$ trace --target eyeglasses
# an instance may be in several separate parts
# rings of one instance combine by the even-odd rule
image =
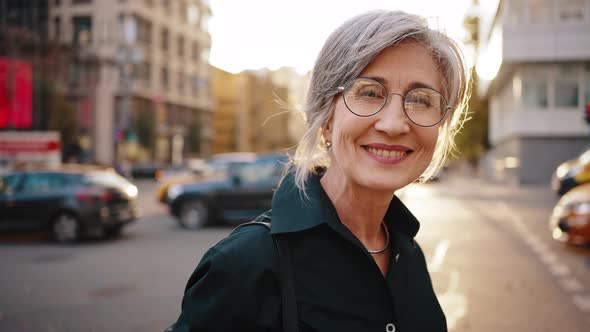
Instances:
[[[383,109],[387,102],[390,94],[400,95],[403,99],[403,109],[408,118],[415,124],[422,127],[430,127],[435,125],[442,121],[450,107],[442,94],[434,89],[426,88],[416,88],[409,91],[404,95],[398,93],[388,92],[384,85],[378,81],[370,78],[361,77],[353,80],[345,86],[338,87],[338,91],[343,92],[343,96],[344,102],[350,112],[360,117],[369,117],[375,115]]]

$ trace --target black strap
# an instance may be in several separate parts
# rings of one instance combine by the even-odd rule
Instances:
[[[298,332],[298,315],[295,291],[293,281],[293,274],[291,260],[289,252],[287,239],[283,236],[273,236],[279,257],[280,278],[282,299],[282,306],[283,326],[284,332]]]
[[[298,315],[295,291],[293,281],[293,275],[291,259],[289,253],[288,242],[285,236],[272,235],[279,258],[279,268],[282,303],[283,331],[286,332],[298,332]],[[270,231],[270,222],[252,221],[239,226],[256,225],[261,225],[267,227]]]

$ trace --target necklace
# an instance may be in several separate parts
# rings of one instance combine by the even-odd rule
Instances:
[[[386,240],[385,246],[383,248],[376,250],[371,250],[367,248],[366,248],[369,253],[373,255],[374,254],[378,254],[385,251],[389,248],[390,241],[390,237],[388,229],[384,222],[382,224],[385,234]]]

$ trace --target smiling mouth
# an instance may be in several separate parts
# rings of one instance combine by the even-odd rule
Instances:
[[[410,150],[395,150],[383,149],[366,146],[362,146],[363,148],[373,155],[381,158],[400,159],[405,157],[414,151]]]

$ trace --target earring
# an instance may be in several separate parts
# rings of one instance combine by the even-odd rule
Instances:
[[[326,149],[330,149],[332,145],[333,144],[329,141],[326,141],[325,143]]]

